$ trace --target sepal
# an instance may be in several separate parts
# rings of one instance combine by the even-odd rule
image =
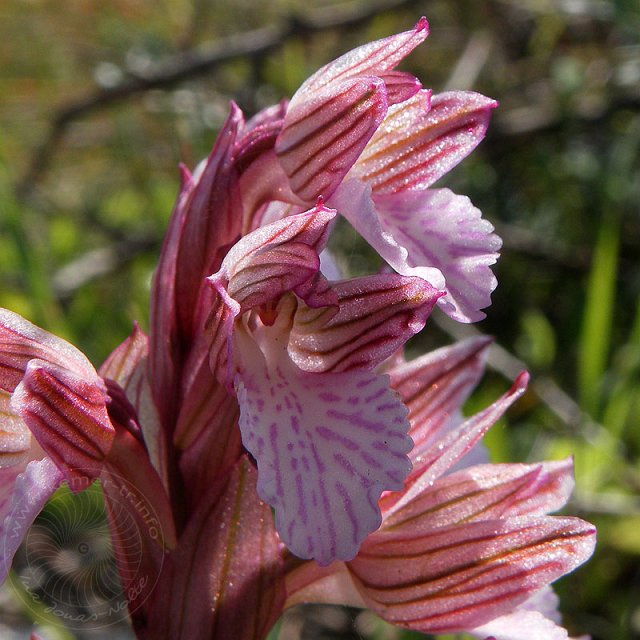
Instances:
[[[431,96],[430,92],[422,91],[409,100],[390,108],[387,116],[372,138],[354,168],[355,175],[372,185],[374,193],[379,194],[428,188],[470,154],[485,136],[491,112],[497,105],[496,101],[477,93],[461,91],[442,93]]]
[[[416,24],[413,29],[365,44],[350,51],[324,66],[307,79],[292,98],[291,103],[294,104],[338,81],[350,78],[356,78],[364,75],[384,77],[392,71],[411,51],[425,40],[429,32],[429,26],[427,21],[423,16]]]
[[[571,571],[588,559],[594,550],[595,530],[592,525],[576,518],[541,517],[493,520],[436,528],[416,534],[411,527],[377,533],[366,541],[358,557],[348,565],[368,607],[392,623],[429,633],[441,633],[474,628],[512,610],[548,583]]]
[[[27,366],[22,382],[16,388],[11,399],[11,408],[25,422],[40,445],[63,472],[68,479],[79,478],[95,478],[99,473],[102,464],[111,447],[115,433],[106,410],[106,388],[96,373],[88,379],[60,366],[39,360],[31,360]]]
[[[457,462],[476,444],[510,406],[525,392],[529,378],[527,373],[523,372],[516,379],[509,391],[487,408],[468,419],[458,427],[445,433],[442,438],[435,441],[424,453],[406,482],[403,493],[399,496],[392,494],[388,494],[383,497],[382,504],[387,513],[392,513],[399,509],[413,500]]]
[[[414,442],[410,457],[416,468],[420,466],[424,453],[428,450],[437,438],[442,438],[448,429],[455,428],[464,421],[460,409],[480,379],[484,371],[487,351],[493,339],[483,336],[462,341],[425,354],[408,362],[404,361],[389,369],[392,387],[397,391],[408,408],[411,427],[410,434]]]
[[[312,202],[321,196],[328,199],[351,168],[384,118],[388,105],[384,82],[377,77],[348,78],[315,94],[311,94],[303,101],[292,99],[282,130],[276,141],[275,151],[284,170],[289,179],[292,191],[304,202]]]

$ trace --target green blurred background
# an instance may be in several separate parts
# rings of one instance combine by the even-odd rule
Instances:
[[[2,0],[0,14],[0,303],[78,345],[97,365],[129,332],[134,318],[146,324],[150,280],[178,185],[178,162],[192,166],[209,151],[232,98],[249,114],[292,93],[313,70],[351,47],[411,27],[421,14],[431,23],[431,37],[403,64],[436,91],[453,88],[477,90],[501,101],[485,142],[442,183],[470,196],[504,239],[503,255],[496,269],[499,284],[486,320],[472,328],[432,322],[414,346],[418,351],[450,342],[453,336],[477,330],[494,335],[500,348],[492,352],[490,371],[467,409],[488,405],[524,365],[534,374],[532,390],[487,437],[495,461],[527,461],[576,455],[577,490],[568,511],[595,522],[599,530],[599,546],[592,562],[558,583],[566,623],[574,634],[589,632],[597,640],[624,640],[640,637],[640,3],[636,0],[439,0],[338,3],[327,0]],[[423,637],[401,632],[357,611],[314,607],[291,612],[278,629],[281,640],[304,638],[358,638],[385,640]],[[336,243],[355,272],[369,269],[367,255],[346,227]],[[90,635],[57,631],[51,637],[113,637],[108,631]],[[13,624],[11,594],[5,594],[6,620]]]

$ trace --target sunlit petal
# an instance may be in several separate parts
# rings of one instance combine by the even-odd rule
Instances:
[[[276,526],[281,537],[294,554],[304,558],[313,558],[322,564],[354,557],[363,539],[380,525],[381,517],[377,502],[382,490],[399,490],[411,466],[405,454],[412,448],[407,434],[406,408],[389,388],[388,377],[369,372],[331,373],[316,374],[301,371],[289,360],[286,350],[278,344],[282,330],[277,326],[266,331],[260,342],[269,351],[265,358],[248,335],[240,348],[244,364],[235,382],[241,410],[240,425],[244,444],[258,462],[258,494],[276,510]]]
[[[391,355],[411,337],[422,329],[436,301],[441,294],[425,281],[419,278],[406,278],[392,274],[358,278],[334,283],[331,288],[337,297],[338,311],[328,308],[313,309],[300,305],[296,313],[289,341],[289,353],[293,361],[302,369],[315,372],[330,371],[345,371],[357,369],[371,369]]]
[[[595,541],[595,531],[592,525],[576,518],[543,517],[539,518],[514,518],[485,521],[434,529],[417,534],[410,528],[378,532],[367,541],[357,558],[348,565],[359,581],[360,589],[368,606],[391,622],[426,632],[435,633],[473,628],[512,610],[540,588],[583,563],[592,554]]]

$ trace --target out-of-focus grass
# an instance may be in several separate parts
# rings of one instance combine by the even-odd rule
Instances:
[[[550,378],[575,401],[571,420],[563,420],[545,400],[530,392],[486,438],[495,460],[531,460],[575,454],[577,491],[568,511],[594,521],[599,527],[599,549],[590,563],[558,584],[568,625],[574,632],[590,632],[595,639],[629,640],[640,633],[640,393],[640,112],[640,9],[634,0],[567,2],[433,0],[379,16],[361,28],[293,39],[265,59],[232,61],[206,76],[140,94],[72,120],[32,182],[23,183],[53,120],[60,106],[146,70],[177,53],[244,30],[272,23],[287,13],[340,4],[318,1],[229,2],[193,0],[110,0],[101,4],[76,0],[6,0],[0,11],[0,251],[0,303],[77,344],[97,364],[129,333],[133,319],[146,323],[150,279],[178,184],[177,164],[181,161],[192,167],[209,151],[230,99],[237,99],[248,114],[291,93],[307,75],[339,53],[368,40],[408,28],[424,12],[432,25],[431,37],[404,65],[437,91],[451,79],[501,100],[486,142],[445,183],[456,191],[469,195],[506,241],[496,272],[500,283],[481,329],[527,363],[534,376]],[[484,407],[506,388],[508,381],[490,372],[467,408]],[[358,272],[372,263],[346,232],[337,242],[346,262]],[[415,636],[368,621],[350,636],[385,640]],[[428,349],[450,339],[432,326],[415,346]]]

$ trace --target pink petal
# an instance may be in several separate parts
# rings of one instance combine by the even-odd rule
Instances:
[[[428,282],[436,289],[443,290],[445,286],[445,278],[437,266],[421,264],[417,266],[410,260],[409,252],[399,239],[396,239],[391,231],[387,230],[383,217],[379,214],[377,206],[374,202],[372,195],[371,185],[355,177],[348,176],[337,189],[330,199],[330,204],[338,210],[351,224],[355,229],[395,271],[403,275],[420,277]]]
[[[183,640],[195,638],[231,637],[235,640],[251,640],[265,637],[281,613],[285,598],[281,546],[277,539],[270,509],[258,499],[255,490],[256,470],[244,456],[229,473],[212,485],[182,533],[180,545],[165,562],[164,572],[151,600],[153,609],[149,617],[148,638],[162,637]]]
[[[337,313],[331,308],[310,309],[306,306],[299,306],[295,316],[289,342],[289,354],[296,365],[302,369],[315,372],[371,369],[391,355],[411,337],[422,329],[436,301],[441,294],[420,278],[405,278],[392,274],[357,278],[335,283],[331,286],[337,296],[339,308]]]
[[[137,323],[135,323],[134,328],[130,336],[117,347],[111,353],[100,368],[99,373],[101,377],[111,379],[118,383],[122,388],[126,387],[136,368],[140,363],[148,354],[148,339]]]
[[[26,467],[22,465],[0,470],[0,547],[2,551],[0,558],[0,584],[6,578],[14,555],[22,542],[29,528],[48,500],[62,482],[63,476],[50,459],[45,459],[29,462]]]
[[[379,76],[384,80],[387,93],[387,100],[389,105],[394,105],[405,101],[409,99],[421,90],[422,86],[420,82],[416,77],[409,73],[398,71],[390,71]]]
[[[396,66],[417,46],[425,40],[428,35],[428,23],[423,16],[412,30],[393,35],[361,46],[347,53],[323,67],[304,82],[292,99],[292,104],[316,93],[331,84],[350,78],[354,78],[365,75],[383,76],[389,72]]]
[[[375,195],[410,190],[425,189],[453,168],[475,148],[484,137],[487,129],[491,110],[498,105],[495,101],[473,92],[453,92],[434,95],[429,102],[430,92],[422,91],[409,100],[390,108],[387,116],[370,141],[354,169],[354,174],[371,185]]]
[[[528,380],[528,373],[522,372],[514,382],[510,390],[490,406],[467,420],[459,427],[446,433],[443,438],[438,440],[422,455],[420,460],[416,459],[416,467],[407,481],[403,492],[400,496],[392,494],[384,495],[381,505],[387,516],[411,502],[469,451],[501,416],[512,403],[524,393]]]
[[[5,309],[0,308],[0,390],[12,392],[21,380],[28,363],[33,359],[37,359],[66,368],[80,375],[95,376],[95,372],[89,361],[80,351],[64,340],[32,324],[17,314]]]
[[[319,203],[315,208],[301,214],[293,215],[264,226],[244,236],[228,251],[219,271],[208,279],[210,285],[215,291],[206,330],[209,337],[211,368],[218,379],[224,382],[230,374],[233,322],[240,314],[254,307],[264,306],[263,312],[276,307],[279,299],[284,293],[295,290],[312,304],[335,304],[335,295],[329,290],[322,290],[317,276],[320,264],[318,254],[325,246],[329,232],[329,226],[336,213]]]
[[[287,329],[286,317],[279,326],[266,328],[260,339],[266,358],[261,353],[251,337],[246,336],[241,349],[243,365],[235,382],[241,411],[240,426],[244,445],[258,462],[258,494],[276,510],[276,527],[281,537],[293,553],[303,558],[314,558],[321,564],[354,557],[363,539],[380,525],[381,518],[377,502],[383,490],[398,490],[411,467],[405,454],[411,449],[411,442],[407,435],[406,409],[388,386],[388,377],[365,372],[313,374],[299,370],[290,360],[281,345]]]
[[[385,116],[387,109],[387,100],[384,82],[377,77],[348,78],[318,93],[311,95],[304,102],[292,100],[282,130],[275,144],[275,151],[289,179],[292,191],[305,202],[313,202],[319,197],[329,197],[352,166]]]
[[[241,313],[276,300],[285,292],[291,291],[310,280],[318,272],[320,264],[317,252],[307,244],[296,242],[289,242],[255,254],[238,270],[229,281],[226,293],[239,304]]]
[[[411,191],[374,197],[374,203],[383,227],[408,253],[407,264],[414,267],[427,266],[438,268],[445,278],[447,295],[438,302],[443,311],[456,320],[463,322],[472,322],[482,319],[486,315],[479,310],[491,304],[490,295],[498,283],[489,266],[496,262],[502,241],[493,231],[493,226],[481,217],[481,212],[473,206],[467,196],[459,196],[446,189]],[[403,265],[392,265],[401,272]]]
[[[580,565],[592,554],[595,542],[595,530],[593,526],[576,518],[542,517],[484,521],[435,529],[418,534],[408,528],[391,532],[378,532],[366,542],[358,557],[348,565],[360,582],[360,589],[368,606],[390,622],[425,632],[436,633],[474,628],[510,611],[537,590]]]
[[[471,634],[484,640],[488,636],[493,636],[502,640],[568,640],[568,632],[560,626],[560,616],[558,612],[558,599],[550,586],[548,586],[535,593],[512,612],[497,618],[479,627],[469,630]]]
[[[511,506],[503,515],[508,516],[540,515],[556,511],[564,507],[568,501],[575,485],[573,470],[573,458],[568,458],[560,461],[548,461],[540,463],[540,472],[535,481],[525,492],[521,492]]]
[[[243,237],[227,252],[219,272],[210,278],[216,289],[220,290],[222,282],[226,281],[224,288],[228,295],[235,299],[235,294],[241,292],[236,304],[242,304],[250,295],[242,291],[250,282],[262,279],[267,280],[272,279],[271,270],[275,273],[273,280],[283,277],[287,280],[281,285],[275,282],[266,287],[268,291],[253,305],[244,305],[249,308],[269,299],[277,299],[282,292],[291,290],[294,282],[304,282],[309,276],[301,277],[290,274],[288,278],[281,274],[282,266],[280,262],[269,265],[270,252],[278,252],[273,257],[297,267],[301,264],[300,260],[308,257],[300,245],[314,249],[316,256],[324,247],[328,238],[330,223],[336,215],[335,211],[327,208],[320,202],[317,206],[304,213],[293,215],[264,226]],[[319,266],[319,260],[312,260],[308,270],[316,272]],[[290,263],[287,255],[288,245],[292,245]]]
[[[437,350],[395,367],[389,371],[392,387],[400,394],[403,401],[408,408],[411,427],[410,434],[414,442],[414,448],[409,456],[416,463],[439,435],[441,437],[446,429],[456,420],[463,421],[459,410],[478,382],[483,372],[488,347],[491,342],[490,338],[481,337],[467,340]]]
[[[533,514],[542,514],[560,507],[566,502],[572,483],[561,483],[549,481],[559,471],[557,462],[537,465],[511,464],[484,464],[459,471],[438,479],[433,485],[425,487],[420,494],[400,508],[385,516],[384,529],[410,528],[418,534],[425,530],[460,523]]]
[[[94,372],[93,379],[81,377],[70,371],[41,360],[31,360],[21,383],[16,388],[11,400],[11,409],[23,419],[41,446],[68,478],[94,478],[99,474],[102,463],[112,444],[114,433],[106,408],[106,388]]]

